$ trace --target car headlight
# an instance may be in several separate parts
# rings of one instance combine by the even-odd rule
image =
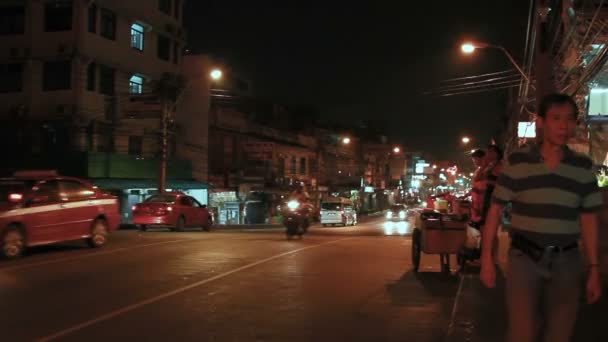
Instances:
[[[299,207],[300,203],[298,201],[292,200],[287,203],[287,207],[291,210],[295,210]]]
[[[386,217],[387,219],[391,219],[393,215],[393,214],[390,210],[388,213],[387,211]]]
[[[406,216],[406,212],[404,211],[400,211],[399,213],[399,217],[400,219],[404,219]]]

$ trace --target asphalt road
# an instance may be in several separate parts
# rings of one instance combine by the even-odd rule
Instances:
[[[404,224],[384,224],[380,218],[355,227],[337,228],[314,228],[301,240],[287,240],[282,230],[187,232],[149,231],[119,231],[114,233],[109,244],[100,250],[87,249],[81,242],[34,249],[23,259],[0,262],[0,340],[5,341],[263,341],[443,341],[448,329],[459,284],[459,277],[439,273],[438,256],[423,256],[420,274],[414,274],[411,267],[409,228]]]

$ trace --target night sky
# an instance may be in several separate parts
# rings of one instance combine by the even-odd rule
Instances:
[[[424,91],[440,86],[440,81],[454,77],[469,76],[509,69],[510,63],[499,50],[479,50],[472,56],[463,56],[458,47],[463,40],[472,39],[505,46],[521,64],[524,51],[529,1],[361,1],[357,4],[344,1],[279,1],[189,0],[186,5],[184,18],[192,48],[222,58],[229,67],[252,81],[255,95],[288,104],[311,104],[320,108],[323,119],[337,122],[375,120],[387,127],[389,135],[405,144],[407,148],[427,151],[437,158],[452,159],[464,151],[459,139],[464,133],[474,137],[478,145],[487,145],[505,111],[507,90],[452,97],[433,97],[422,95]]]

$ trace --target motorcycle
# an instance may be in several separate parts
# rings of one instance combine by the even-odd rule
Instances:
[[[305,204],[295,200],[290,200],[287,204],[285,209],[283,213],[283,223],[286,228],[286,233],[287,239],[291,239],[292,237],[297,235],[300,239],[306,233],[310,225],[311,210],[310,205]]]

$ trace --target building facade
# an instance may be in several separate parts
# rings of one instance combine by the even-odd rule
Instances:
[[[181,24],[182,0],[129,0],[23,0],[19,1],[3,1],[0,5],[0,112],[3,142],[15,146],[9,153],[9,163],[2,168],[5,173],[18,168],[54,168],[66,174],[87,178],[129,198],[123,202],[123,208],[130,208],[131,203],[142,199],[156,188],[159,168],[161,102],[157,94],[158,82],[166,75],[179,75],[182,67],[182,51],[185,44],[185,32]],[[206,185],[192,181],[192,165],[189,154],[177,155],[176,120],[172,119],[170,127],[168,177],[180,182],[169,182],[169,187],[176,189],[206,191]],[[197,177],[204,181],[204,172],[197,172]]]

